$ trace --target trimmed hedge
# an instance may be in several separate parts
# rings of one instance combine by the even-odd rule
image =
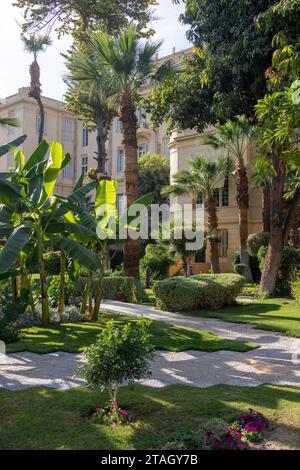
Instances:
[[[202,309],[217,309],[227,305],[233,304],[236,298],[241,292],[245,284],[245,278],[237,274],[229,274],[211,275],[196,275],[189,278],[183,277],[177,277],[155,282],[154,293],[157,300],[157,306],[163,310],[177,312],[184,311],[184,312]]]
[[[117,294],[123,294],[127,302],[134,303],[144,300],[145,294],[140,282],[134,278],[122,276],[117,277],[105,277],[103,280],[104,295],[104,299],[111,300],[117,300]],[[76,295],[81,296],[83,292],[86,282],[86,278],[80,277],[76,286]],[[94,296],[97,288],[97,279],[92,279],[92,290]]]

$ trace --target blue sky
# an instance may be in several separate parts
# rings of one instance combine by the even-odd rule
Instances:
[[[23,47],[20,38],[20,30],[18,23],[22,22],[22,17],[19,10],[12,6],[13,0],[1,0],[0,13],[0,62],[1,66],[0,71],[0,97],[3,98],[17,92],[18,88],[29,85],[29,74],[28,70],[31,62],[31,57],[23,51]],[[174,6],[170,0],[159,0],[159,4],[156,8],[155,15],[161,19],[154,22],[153,26],[156,31],[155,39],[163,39],[164,43],[161,51],[161,55],[166,55],[171,53],[173,47],[179,50],[190,47],[185,35],[186,29],[178,22],[178,18],[184,7],[181,5]],[[52,98],[61,99],[65,90],[65,86],[63,82],[62,77],[65,71],[63,60],[60,53],[66,51],[71,42],[70,37],[64,37],[59,40],[53,35],[53,45],[40,58],[40,63],[42,71],[42,76],[43,94]]]

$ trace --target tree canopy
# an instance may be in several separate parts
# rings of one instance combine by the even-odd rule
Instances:
[[[127,25],[129,21],[134,21],[138,26],[140,30],[146,28],[148,23],[152,16],[151,7],[156,4],[156,0],[15,0],[14,6],[24,9],[25,21],[22,29],[31,31],[50,30],[55,26],[59,34],[71,34],[75,36],[79,33],[88,29],[105,28],[111,32],[115,32]]]
[[[143,156],[139,159],[138,166],[138,189],[140,195],[144,195],[150,193],[154,194],[153,195],[154,204],[160,202],[161,197],[160,193],[163,187],[169,184],[170,178],[170,164],[167,158],[157,154],[148,154]]]
[[[150,96],[149,108],[153,113],[153,121],[156,125],[167,117],[171,128],[183,129],[188,127],[195,128],[201,132],[204,128],[217,122],[223,123],[237,115],[244,114],[251,119],[256,120],[254,109],[257,100],[262,98],[267,91],[265,73],[272,63],[273,50],[272,41],[275,34],[282,33],[289,44],[296,44],[300,33],[300,11],[296,9],[293,15],[286,16],[278,15],[271,22],[259,21],[260,15],[268,11],[273,6],[277,5],[279,1],[269,0],[204,0],[185,0],[185,13],[180,17],[183,24],[191,26],[187,34],[196,48],[192,57],[187,59],[186,71],[162,84],[156,84]]]

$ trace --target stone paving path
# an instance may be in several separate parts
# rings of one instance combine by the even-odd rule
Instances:
[[[228,323],[220,320],[189,317],[166,312],[162,312],[150,307],[112,302],[104,302],[104,308],[108,311],[137,316],[143,315],[151,319],[198,329],[210,331],[223,338],[259,343],[260,348],[246,353],[240,353],[228,351],[221,351],[210,353],[195,351],[189,351],[178,353],[158,351],[153,362],[151,379],[142,382],[143,384],[154,387],[162,387],[172,384],[180,384],[203,387],[207,387],[218,384],[225,384],[245,386],[256,386],[261,384],[300,385],[300,339],[286,337],[280,334],[256,329],[250,325]],[[61,389],[68,389],[84,384],[81,380],[74,378],[74,371],[84,356],[62,352],[40,355],[25,352],[12,354],[8,356],[0,355],[0,388],[12,390],[21,390],[26,388],[40,386]]]

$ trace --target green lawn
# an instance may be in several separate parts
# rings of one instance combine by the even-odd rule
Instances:
[[[91,422],[85,415],[90,409],[104,404],[107,399],[106,395],[83,387],[66,391],[36,388],[18,392],[0,391],[0,449],[44,449],[67,450],[71,449],[114,450],[162,449],[168,440],[181,437],[195,431],[207,430],[212,424],[212,419],[224,420],[230,422],[238,416],[240,412],[252,407],[264,413],[277,424],[275,431],[279,448],[285,447],[300,449],[300,387],[263,386],[255,388],[242,388],[230,386],[220,386],[204,389],[181,386],[171,386],[160,390],[137,385],[122,389],[120,399],[121,405],[127,408],[135,418],[133,423],[128,426],[108,427]]]
[[[88,346],[94,343],[101,329],[101,324],[112,318],[116,321],[120,322],[137,321],[131,317],[104,314],[100,323],[67,324],[49,327],[51,328],[35,327],[27,329],[22,329],[23,338],[18,342],[7,345],[7,353],[26,351],[43,354],[58,351],[63,351],[73,353],[81,352]],[[246,352],[259,346],[252,343],[246,343],[222,339],[209,332],[176,326],[156,321],[152,321],[151,330],[153,344],[160,350],[177,352],[189,350],[194,350],[211,352],[223,350]]]
[[[300,337],[300,304],[296,301],[285,299],[273,298],[275,299],[263,300],[258,300],[253,303],[238,304],[238,305],[225,308],[215,311],[203,311],[193,312],[188,315],[217,318],[230,322],[241,323],[247,323],[255,325],[261,329],[281,332],[289,336]]]

